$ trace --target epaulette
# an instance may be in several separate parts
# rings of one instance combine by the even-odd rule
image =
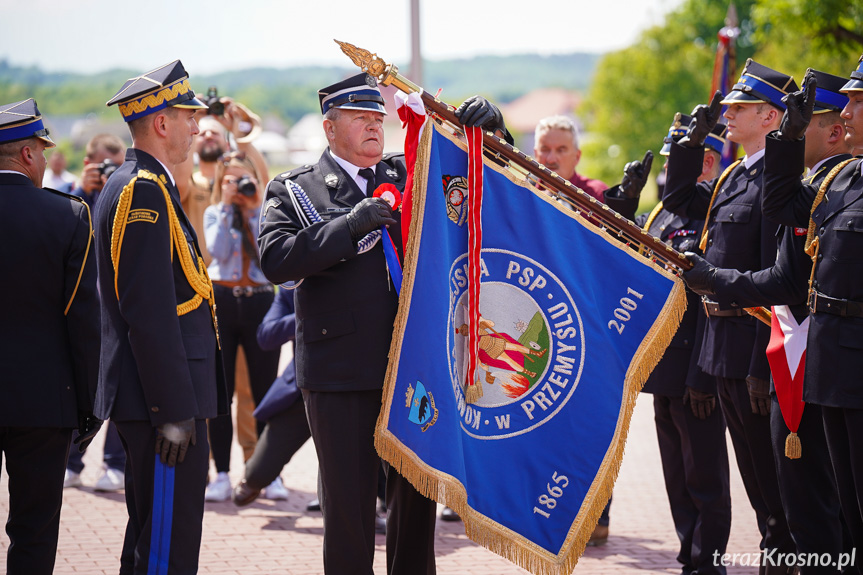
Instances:
[[[386,162],[390,162],[398,158],[404,158],[405,154],[402,152],[395,152],[391,153],[385,153],[382,157],[382,161]]]
[[[86,203],[82,197],[71,194],[47,187],[43,187],[42,190],[48,191],[65,198],[74,200],[82,203]]]
[[[307,164],[289,171],[280,174],[274,178],[274,182],[275,181],[283,182],[288,179],[293,179],[300,175],[308,172],[313,170],[315,166]]]

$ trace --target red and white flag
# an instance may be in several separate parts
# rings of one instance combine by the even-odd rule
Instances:
[[[805,404],[803,400],[803,388],[807,339],[809,324],[808,315],[799,325],[788,306],[784,306],[772,306],[771,337],[766,353],[772,373],[779,406],[784,420],[791,433],[787,436],[785,451],[787,458],[798,459],[801,454],[801,445],[796,433],[798,429]]]

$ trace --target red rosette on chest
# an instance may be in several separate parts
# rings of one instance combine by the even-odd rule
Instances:
[[[377,187],[372,196],[376,198],[380,197],[386,201],[394,211],[400,207],[401,201],[401,194],[394,184],[388,183],[384,183]]]

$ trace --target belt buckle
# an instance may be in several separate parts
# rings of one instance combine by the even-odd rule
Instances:
[[[809,293],[809,298],[808,305],[810,313],[817,313],[817,305],[818,293],[816,289],[811,289]]]
[[[246,291],[247,288],[243,286],[234,286],[232,289],[232,293],[234,297],[238,298],[244,295],[248,297],[249,294]]]

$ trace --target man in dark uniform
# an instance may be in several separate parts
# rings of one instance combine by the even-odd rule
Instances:
[[[716,381],[697,366],[704,321],[700,297],[687,289],[687,309],[672,342],[641,391],[654,395],[655,421],[666,488],[676,532],[680,542],[678,557],[683,573],[724,574],[727,569],[715,559],[725,553],[731,525],[731,502],[724,416],[716,407]],[[704,222],[669,213],[660,202],[651,213],[634,217],[641,190],[648,175],[652,156],[646,156],[644,161],[627,164],[622,184],[605,191],[605,203],[678,251],[697,250],[697,244]],[[718,123],[706,138],[702,172],[697,181],[711,180],[718,175],[726,125]],[[668,155],[671,144],[687,135],[691,117],[677,113],[665,139],[661,154]]]
[[[403,189],[406,176],[403,155],[383,155],[384,101],[373,77],[362,73],[318,91],[329,146],[317,164],[282,174],[268,185],[260,233],[261,269],[273,283],[296,280],[296,369],[320,466],[322,512],[324,517],[324,568],[327,575],[373,574],[375,507],[379,458],[373,443],[398,297],[389,275],[379,229],[387,224],[397,253],[401,258],[400,214],[382,200],[371,196],[378,185],[386,183]],[[435,502],[421,496],[402,476],[389,468],[387,480],[387,567],[390,575],[435,574],[434,545]],[[504,126],[499,111],[483,99],[474,97],[457,111],[465,123],[475,122],[491,129]]]
[[[703,142],[719,118],[720,93],[716,94],[710,106],[697,106],[688,136],[671,145],[663,204],[667,210],[679,215],[708,221],[698,243],[707,261],[717,266],[745,270],[759,270],[773,265],[776,253],[775,225],[767,221],[761,212],[764,141],[767,134],[778,127],[785,106],[781,97],[798,88],[791,77],[748,60],[740,79],[721,103],[729,105],[724,115],[728,122],[727,138],[741,145],[747,156],[728,168],[717,180],[695,183],[702,168]],[[720,402],[733,443],[739,470],[762,537],[761,548],[791,554],[794,549],[781,504],[770,437],[769,412],[769,369],[765,353],[770,330],[738,307],[726,308],[705,299],[704,306],[708,316],[698,366],[716,378]],[[781,572],[785,570],[767,566],[765,572]]]
[[[127,453],[125,494],[129,516],[121,559],[121,573],[145,573],[149,569],[172,574],[197,572],[209,454],[206,419],[226,412],[227,403],[216,332],[211,284],[197,246],[196,234],[183,212],[171,170],[186,160],[197,127],[193,113],[205,107],[194,95],[181,62],[175,61],[127,82],[107,105],[117,104],[132,133],[133,147],[127,150],[124,164],[107,180],[96,209],[96,251],[102,307],[102,352],[96,414],[114,420]]]
[[[91,246],[92,227],[88,207],[78,198],[53,190],[40,188],[46,165],[44,149],[54,147],[33,99],[0,106],[0,240],[3,247],[4,282],[0,282],[0,301],[4,302],[0,349],[0,363],[3,367],[0,389],[0,449],[6,458],[9,495],[7,574],[52,574],[56,555],[65,466],[73,428],[78,428],[82,434],[77,442],[83,451],[100,426],[92,416],[99,361],[99,311],[96,287],[96,269]]]
[[[861,261],[857,219],[861,195],[861,162],[846,155],[834,156],[810,169],[812,176],[799,180],[803,166],[811,161],[810,148],[824,146],[824,141],[809,143],[823,128],[817,111],[829,104],[833,110],[842,102],[819,85],[830,86],[830,77],[812,72],[804,83],[805,89],[790,96],[781,129],[767,137],[764,197],[764,213],[793,228],[805,230],[808,255],[803,259],[799,246],[793,251],[786,246],[787,231],[776,267],[754,274],[736,274],[730,270],[714,270],[699,261],[691,273],[699,289],[717,291],[717,297],[734,298],[737,303],[799,303],[806,300],[807,280],[812,279],[808,288],[809,327],[807,337],[803,398],[806,403],[799,429],[803,459],[811,454],[817,462],[810,461],[798,476],[787,479],[818,481],[815,468],[826,443],[836,479],[841,506],[854,547],[863,546],[863,514],[861,510],[861,432],[863,428],[863,403],[859,398],[861,362],[859,329],[863,318],[863,287],[858,268]],[[863,57],[861,64],[839,91],[849,96],[840,116],[845,122],[844,146],[833,146],[838,153],[863,144]],[[835,554],[841,540],[836,524],[810,517],[809,534],[812,541],[819,541]],[[822,486],[828,480],[821,478],[821,483],[810,485],[811,506],[823,517],[835,504]],[[806,422],[820,413],[825,437],[820,439],[818,425]],[[816,530],[830,530],[834,542],[821,541]],[[837,131],[827,124],[827,134]]]
[[[826,553],[835,559],[843,549],[843,533],[834,476],[824,433],[820,406],[811,403],[805,407],[796,432],[803,444],[802,457],[792,459],[786,455],[786,441],[790,431],[784,420],[777,393],[772,393],[771,432],[781,497],[790,532],[799,553]],[[718,270],[711,286],[699,285],[698,279],[714,267],[694,256],[699,265],[683,275],[685,280],[695,282],[694,289],[709,296],[721,305],[744,307],[779,305],[791,307],[774,308],[775,313],[792,315],[796,324],[803,324],[809,312],[805,304],[808,280],[811,272],[811,260],[804,250],[806,231],[804,227],[783,226],[780,232],[779,249],[776,264],[768,270],[756,272],[727,269]],[[839,114],[849,99],[838,92],[845,83],[844,79],[814,70],[803,82],[816,116],[807,128],[794,126],[800,133],[790,133],[789,120],[784,120],[783,133],[786,138],[796,139],[806,132],[804,165],[810,170],[804,181],[817,188],[833,167],[849,158],[850,145],[844,140],[845,130]],[[835,571],[834,567],[802,566],[803,574]],[[786,118],[793,115],[797,108],[792,106],[785,114]],[[765,178],[771,178],[769,162],[765,169]],[[772,134],[768,139],[768,158],[771,146]]]

